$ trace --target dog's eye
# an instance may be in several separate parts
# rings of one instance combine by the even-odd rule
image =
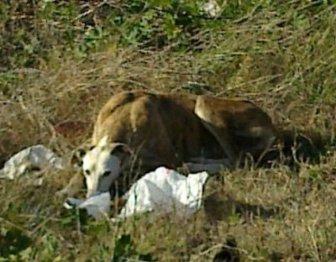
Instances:
[[[111,171],[105,171],[103,174],[104,177],[109,176],[111,173]]]
[[[84,170],[85,175],[90,175],[90,170],[86,169],[87,170]]]

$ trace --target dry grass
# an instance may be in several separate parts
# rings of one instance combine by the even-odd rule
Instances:
[[[76,260],[109,261],[114,253],[115,240],[124,235],[131,235],[130,250],[123,253],[130,258],[139,258],[139,254],[150,254],[153,259],[168,261],[182,260],[208,261],[220,250],[228,238],[234,238],[242,260],[304,260],[327,261],[336,259],[336,218],[336,186],[335,181],[336,155],[331,145],[335,133],[336,93],[336,26],[335,5],[327,5],[316,13],[305,4],[293,0],[293,9],[275,11],[271,8],[250,13],[246,20],[228,22],[224,29],[211,32],[200,32],[198,37],[202,50],[192,51],[177,51],[171,48],[150,50],[137,47],[121,47],[111,44],[83,59],[66,56],[57,56],[42,64],[35,70],[21,70],[15,72],[15,81],[7,83],[0,93],[0,163],[16,152],[25,147],[39,143],[43,143],[65,157],[70,157],[72,150],[89,140],[92,130],[92,125],[100,108],[111,95],[122,90],[145,89],[155,91],[207,93],[225,97],[238,97],[254,101],[268,112],[279,126],[297,129],[312,129],[328,138],[329,153],[322,157],[320,164],[299,163],[298,170],[292,170],[281,164],[273,168],[254,169],[250,167],[220,174],[219,179],[212,179],[206,189],[205,208],[190,219],[178,219],[173,215],[166,217],[144,216],[130,219],[121,223],[87,221],[81,214],[70,213],[62,208],[63,198],[55,195],[67,182],[73,174],[71,169],[59,173],[45,174],[43,186],[35,186],[30,174],[14,182],[0,181],[0,248],[1,260]],[[299,19],[301,12],[305,14],[304,19]]]

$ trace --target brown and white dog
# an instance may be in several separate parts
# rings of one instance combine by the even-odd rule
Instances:
[[[258,161],[272,145],[277,137],[275,128],[269,116],[253,103],[246,101],[229,100],[207,96],[186,95],[178,94],[159,94],[143,91],[129,91],[114,95],[103,107],[99,113],[94,129],[92,140],[93,147],[85,153],[82,164],[87,188],[87,198],[100,192],[108,191],[113,182],[120,176],[124,167],[128,165],[132,155],[136,155],[137,161],[144,170],[152,170],[160,166],[175,168],[185,165],[191,172],[200,171],[218,172],[222,167],[234,167],[248,154]]]

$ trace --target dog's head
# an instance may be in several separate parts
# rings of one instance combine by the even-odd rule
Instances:
[[[125,144],[121,143],[109,143],[107,135],[100,140],[98,144],[92,147],[86,152],[81,151],[82,159],[82,168],[84,173],[87,190],[87,197],[93,196],[101,192],[105,192],[109,190],[112,184],[120,175],[123,163],[128,157],[132,152],[129,147]]]

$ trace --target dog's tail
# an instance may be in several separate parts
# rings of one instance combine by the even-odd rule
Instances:
[[[279,128],[278,131],[278,135],[277,142],[275,148],[268,153],[266,157],[267,162],[269,160],[279,159],[283,160],[287,164],[293,164],[299,161],[308,161],[311,163],[316,163],[320,161],[320,157],[326,154],[329,148],[332,147],[335,142],[334,138],[330,135],[322,134],[316,131],[310,130],[284,129]]]

